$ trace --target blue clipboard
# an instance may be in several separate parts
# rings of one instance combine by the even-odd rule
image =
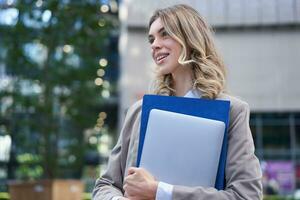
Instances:
[[[152,109],[157,109],[169,111],[184,114],[217,120],[224,122],[226,126],[224,136],[222,148],[219,163],[216,181],[215,184],[215,188],[219,190],[223,190],[225,186],[225,171],[227,152],[227,134],[229,122],[230,105],[230,101],[218,100],[212,100],[200,98],[192,98],[169,96],[149,95],[145,95],[143,98],[141,121],[139,142],[137,162],[137,167],[139,167],[140,163],[143,146],[149,117],[149,114]]]

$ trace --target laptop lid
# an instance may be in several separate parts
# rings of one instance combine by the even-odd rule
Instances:
[[[150,111],[141,159],[140,166],[146,169],[160,181],[176,185],[195,186],[214,187],[218,168],[225,128],[224,122],[172,112],[157,109],[153,109]]]

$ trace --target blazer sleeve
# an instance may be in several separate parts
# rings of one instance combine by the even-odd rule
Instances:
[[[92,194],[92,200],[110,200],[115,197],[123,196],[124,191],[123,190],[123,181],[124,173],[128,151],[129,144],[131,135],[133,130],[134,123],[137,123],[137,116],[139,111],[140,103],[138,102],[131,107],[127,112],[124,123],[119,136],[117,143],[114,148],[113,148],[109,157],[107,169],[101,177],[97,179]]]
[[[208,199],[229,200],[239,200],[243,199],[250,200],[255,200],[262,199],[262,185],[261,181],[262,175],[260,166],[257,158],[254,153],[254,145],[249,125],[249,107],[247,103],[240,101],[231,102],[230,121],[228,136],[228,147],[225,176],[226,188],[219,191],[214,188],[194,187],[188,187],[176,185],[174,186],[172,195],[174,200],[183,200],[187,199],[192,200],[204,200]]]

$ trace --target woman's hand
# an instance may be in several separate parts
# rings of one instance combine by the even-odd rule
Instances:
[[[124,183],[123,189],[125,190],[125,196],[129,198],[131,200],[154,200],[155,198],[158,185],[158,183],[155,179],[149,172],[142,168],[138,168],[132,167],[128,169],[128,176],[125,178]]]

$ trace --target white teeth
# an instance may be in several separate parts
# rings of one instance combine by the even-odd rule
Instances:
[[[159,56],[158,59],[159,60],[163,58],[165,56]]]
[[[168,56],[168,54],[163,54],[165,55],[161,55],[156,58],[157,61],[159,61]]]

